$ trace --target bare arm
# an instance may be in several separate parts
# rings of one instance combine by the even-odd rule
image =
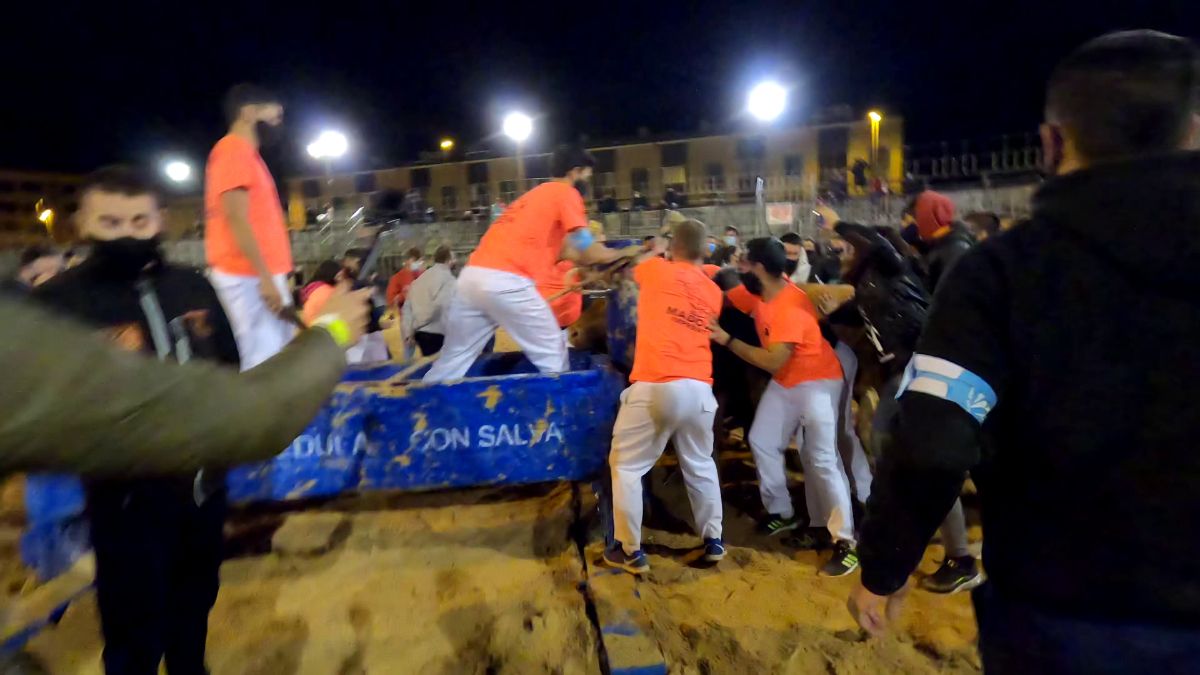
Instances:
[[[731,340],[729,334],[720,327],[716,317],[710,321],[710,338],[713,342],[727,347],[737,356],[748,363],[773,375],[786,364],[793,352],[794,344],[782,342],[770,344],[767,348],[755,347],[736,339]]]
[[[263,258],[248,217],[249,209],[249,192],[245,189],[232,189],[221,194],[221,205],[224,213],[230,225],[231,232],[238,247],[250,262],[260,279],[268,279],[272,276]]]

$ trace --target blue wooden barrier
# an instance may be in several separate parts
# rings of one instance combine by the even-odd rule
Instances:
[[[269,462],[234,468],[226,478],[232,502],[280,501],[336,495],[361,490],[428,490],[454,487],[521,484],[557,480],[590,480],[604,467],[623,380],[604,357],[572,351],[570,371],[554,376],[540,375],[522,354],[489,354],[478,360],[462,381],[431,385],[420,384],[420,370],[403,386],[383,382],[403,369],[393,364],[350,370],[330,401],[311,424],[284,452]],[[54,577],[70,566],[87,547],[86,528],[79,517],[83,508],[82,486],[71,476],[31,476],[25,492],[29,526],[22,540],[22,558],[44,579]]]

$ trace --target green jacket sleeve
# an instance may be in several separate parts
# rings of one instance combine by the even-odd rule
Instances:
[[[181,366],[123,352],[90,335],[86,329],[7,297],[0,300],[0,473],[21,470],[61,471],[96,476],[120,476],[173,474],[268,459],[282,451],[312,419],[329,396],[345,368],[345,354],[322,328],[304,331],[278,356],[245,373],[198,361]]]

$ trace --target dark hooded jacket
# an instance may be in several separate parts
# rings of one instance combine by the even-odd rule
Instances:
[[[1200,522],[1200,358],[1196,353],[1200,320],[1200,153],[1184,152],[1095,166],[1050,180],[1035,194],[1031,220],[978,246],[963,257],[939,289],[918,348],[943,375],[964,381],[963,371],[975,376],[963,406],[933,388],[902,394],[895,450],[881,461],[859,547],[865,586],[876,593],[890,593],[902,585],[961,488],[964,472],[970,470],[983,498],[984,565],[997,595],[1047,611],[1080,618],[1200,627],[1200,545],[1193,533]]]

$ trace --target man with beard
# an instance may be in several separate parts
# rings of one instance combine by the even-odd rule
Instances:
[[[249,369],[276,354],[291,340],[297,328],[280,314],[292,305],[286,276],[294,268],[286,223],[275,183],[258,150],[278,139],[284,110],[278,98],[260,87],[241,83],[230,90],[225,99],[225,113],[230,125],[227,135],[217,142],[207,160],[205,187],[205,248],[213,285],[228,315],[240,351],[242,369]]]
[[[857,568],[850,486],[837,446],[840,396],[843,388],[843,372],[834,351],[820,330],[810,299],[784,276],[787,259],[783,244],[775,238],[758,238],[746,243],[746,263],[750,270],[742,274],[743,285],[726,293],[728,298],[737,309],[753,317],[762,347],[754,347],[732,337],[713,320],[711,327],[711,340],[728,348],[741,359],[772,374],[772,381],[760,401],[748,438],[759,478],[761,498],[768,515],[759,528],[766,534],[775,535],[798,527],[785,473],[784,454],[794,436],[799,447],[808,490],[813,490],[814,518],[821,518],[834,544],[834,555],[820,570],[826,576],[843,576]]]
[[[553,179],[536,187],[512,203],[488,230],[457,279],[455,294],[445,319],[445,342],[438,358],[423,379],[429,383],[462,378],[500,325],[542,373],[559,373],[568,369],[567,347],[552,309],[536,288],[536,280],[550,277],[564,247],[582,264],[609,263],[627,255],[604,246],[589,229],[583,197],[594,166],[594,157],[580,146],[560,146],[552,155]]]
[[[105,644],[103,659],[108,675],[151,675],[165,658],[171,674],[203,673],[208,611],[216,599],[226,501],[221,476],[201,472],[144,479],[117,477],[87,483],[86,492],[97,566],[97,593]],[[84,181],[77,221],[79,233],[92,242],[92,252],[86,261],[37,289],[35,299],[99,329],[101,333],[128,351],[156,355],[159,360],[183,363],[200,358],[236,367],[239,362],[237,344],[218,297],[201,273],[165,264],[160,249],[161,207],[151,181],[128,168],[110,167],[95,172]]]

